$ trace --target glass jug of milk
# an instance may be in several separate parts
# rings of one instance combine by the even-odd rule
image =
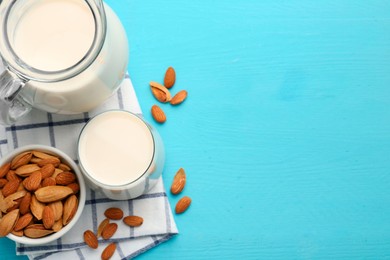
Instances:
[[[0,6],[0,124],[11,124],[29,112],[32,107],[52,113],[67,114],[76,114],[89,111],[102,103],[116,91],[124,77],[126,71],[128,59],[128,43],[124,28],[112,9],[100,0],[2,0]]]

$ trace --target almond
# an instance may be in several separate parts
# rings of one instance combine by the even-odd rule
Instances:
[[[55,167],[59,166],[60,162],[61,163],[59,158],[55,157],[48,157],[50,158],[43,159],[37,163],[38,165],[38,166],[42,167],[48,164],[52,164]]]
[[[32,221],[33,217],[33,215],[29,213],[27,213],[18,219],[14,228],[15,231],[19,231],[23,229],[27,226],[28,226],[31,221]]]
[[[64,171],[67,171],[68,172],[72,170],[71,167],[63,163],[60,163],[58,167],[60,169]]]
[[[56,186],[56,180],[52,177],[47,177],[49,178],[45,178],[42,182],[42,187],[52,186]]]
[[[86,231],[85,231],[83,235],[84,239],[84,241],[89,247],[94,249],[98,248],[98,241],[96,236],[92,231],[88,230]]]
[[[20,199],[26,195],[26,191],[18,191],[16,192],[11,194],[5,198],[4,197],[2,193],[0,193],[1,194],[0,199],[0,211],[5,213],[10,211],[10,207],[11,208],[18,204],[21,200],[18,203],[17,200]]]
[[[42,216],[42,220],[43,224],[46,229],[51,229],[54,224],[55,220],[54,215],[54,213],[51,207],[47,206],[45,206],[43,212]]]
[[[183,168],[180,168],[175,175],[173,182],[170,189],[172,194],[178,194],[183,190],[186,183],[186,176],[185,172]]]
[[[30,161],[30,163],[32,163],[36,164],[43,159],[33,156]]]
[[[180,214],[186,211],[190,205],[191,203],[191,198],[190,198],[186,196],[184,196],[184,197],[180,199],[177,203],[175,208],[175,212],[178,214]]]
[[[80,188],[79,184],[77,183],[72,183],[66,186],[70,188],[73,190],[73,194],[77,194],[79,192]]]
[[[159,106],[155,105],[153,105],[151,109],[151,113],[155,121],[159,123],[164,123],[166,120],[166,116],[164,112]]]
[[[41,202],[47,203],[56,201],[61,200],[73,193],[73,191],[71,188],[64,186],[46,186],[48,187],[43,187],[34,192],[38,200]]]
[[[55,168],[53,175],[50,177],[56,178],[58,175],[59,174],[63,172],[64,172],[64,171],[58,168]]]
[[[109,223],[109,225],[108,223],[102,231],[102,235],[101,233],[103,239],[108,239],[112,237],[115,233],[118,227],[119,226],[115,223]]]
[[[151,90],[156,99],[163,103],[168,102],[171,100],[171,94],[168,89],[164,86],[156,82],[151,81],[149,84],[150,84]]]
[[[68,224],[71,221],[75,214],[77,210],[78,204],[78,200],[76,195],[72,195],[68,198],[67,198],[64,204],[63,209],[63,224],[64,226]]]
[[[70,172],[62,172],[58,174],[55,179],[58,186],[59,185],[68,185],[72,183],[76,180],[76,175]]]
[[[54,215],[54,217],[55,221],[56,221],[60,220],[63,214],[63,206],[62,201],[55,201],[57,202],[53,202],[48,205],[53,211]]]
[[[41,168],[42,178],[43,179],[50,177],[54,174],[55,168],[52,164],[47,164],[45,165]]]
[[[36,198],[36,195],[32,195],[31,200],[30,209],[32,213],[37,219],[37,220],[41,220],[43,215],[43,212],[45,205]]]
[[[22,237],[24,234],[23,230],[17,231],[14,230],[10,233],[12,234],[19,237]]]
[[[104,250],[102,253],[101,258],[103,260],[108,260],[112,257],[115,252],[116,248],[116,244],[114,243],[110,243]]]
[[[170,88],[174,85],[176,77],[176,75],[175,71],[173,67],[169,67],[166,72],[165,75],[164,79],[164,83],[165,87]]]
[[[102,232],[107,225],[108,223],[109,225],[109,219],[105,218],[107,219],[105,219],[99,224],[97,233],[97,237],[100,237],[102,233]]]
[[[41,170],[40,169],[40,167],[36,164],[25,164],[27,165],[23,165],[17,168],[15,171],[16,174],[22,177],[26,177],[30,176],[33,172]]]
[[[30,176],[25,179],[24,178],[23,184],[26,189],[30,191],[34,191],[38,189],[40,184],[41,184],[42,176],[41,171],[34,171]]]
[[[0,237],[3,237],[8,235],[13,229],[19,217],[19,209],[16,209],[6,214],[0,221]]]
[[[16,175],[15,171],[11,170],[10,169],[6,175],[6,179],[9,181],[18,180],[20,183],[22,180],[22,178],[17,175]]]
[[[27,192],[25,196],[23,197],[19,206],[20,212],[20,214],[24,215],[30,212],[31,195],[31,193]]]
[[[40,238],[48,235],[54,233],[54,231],[52,230],[48,230],[42,225],[44,224],[35,224],[27,226],[24,230],[24,235],[31,238]]]
[[[62,219],[59,219],[59,220],[55,222],[52,228],[53,231],[57,232],[61,230],[63,226],[63,222]]]
[[[137,227],[142,225],[143,223],[143,218],[138,216],[128,216],[124,218],[123,221],[125,224],[131,227]]]
[[[0,168],[0,178],[2,178],[7,174],[11,167],[11,163],[7,163],[3,165]]]
[[[104,213],[105,216],[110,219],[115,220],[119,220],[123,218],[123,212],[120,208],[116,208],[112,207],[113,208],[108,208]]]
[[[7,182],[8,184],[8,180],[3,178],[1,179],[0,180],[0,189],[4,187]]]
[[[18,190],[19,185],[19,181],[17,180],[12,180],[14,181],[10,181],[6,184],[4,186],[2,190],[2,193],[4,197],[6,197],[14,193]]]
[[[19,209],[20,201],[21,203],[22,198],[18,198],[18,199],[13,200],[15,204],[11,208],[7,209],[6,213],[7,212],[8,213],[15,209]],[[9,197],[6,198],[8,198],[12,196],[11,194]]]
[[[180,104],[186,99],[188,94],[186,90],[182,90],[180,91],[173,97],[171,101],[170,100],[171,105],[176,105]]]
[[[32,152],[26,152],[22,153],[13,158],[11,162],[11,169],[15,170],[16,169],[21,166],[25,165],[29,163],[32,157]]]
[[[39,159],[43,159],[54,158],[52,157],[56,158],[55,156],[48,154],[44,152],[38,151],[32,151],[32,152],[35,157],[41,158]]]

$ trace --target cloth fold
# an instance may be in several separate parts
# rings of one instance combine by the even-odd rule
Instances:
[[[161,177],[157,185],[147,193],[136,199],[123,201],[115,201],[108,199],[104,195],[87,188],[87,198],[82,216],[73,228],[61,238],[49,244],[38,246],[25,245],[17,243],[16,248],[16,255],[26,255],[33,260],[44,259],[100,259],[101,253],[108,243],[115,242],[117,249],[112,259],[130,259],[151,248],[160,244],[178,233],[172,214]],[[112,109],[124,109],[142,115],[130,78],[126,77],[119,89],[113,96],[102,105],[93,111],[79,115],[59,115],[33,110],[30,115],[13,125],[5,128],[0,126],[0,156],[18,147],[29,144],[41,144],[56,147],[62,150],[76,161],[76,146],[79,134],[82,128],[90,118],[101,112]],[[103,213],[108,207],[118,207],[122,209],[125,215],[138,215],[144,218],[143,226],[133,228],[129,227],[120,221],[115,221],[118,225],[118,229],[114,236],[106,241],[99,237],[99,246],[96,250],[88,248],[83,240],[83,232],[89,229],[96,233],[97,227],[105,217]]]

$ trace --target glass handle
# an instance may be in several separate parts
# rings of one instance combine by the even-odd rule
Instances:
[[[30,112],[32,106],[26,102],[19,94],[26,82],[18,77],[13,73],[5,69],[0,75],[0,124],[5,125],[9,125],[15,123],[19,119]]]

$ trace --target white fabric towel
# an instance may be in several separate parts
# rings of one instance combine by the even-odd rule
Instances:
[[[108,199],[103,195],[87,188],[87,198],[85,207],[81,217],[75,226],[63,237],[49,244],[38,246],[33,246],[20,244],[16,244],[16,255],[28,255],[29,259],[53,259],[57,260],[80,259],[100,259],[100,255],[108,243],[116,242],[117,249],[112,259],[130,259],[151,248],[167,240],[178,233],[161,178],[158,183],[150,192],[136,199],[123,201],[115,201]],[[138,114],[142,114],[130,79],[126,77],[117,93],[101,106],[93,111],[79,115],[59,115],[33,110],[31,114],[16,124],[5,128],[0,126],[0,157],[15,148],[29,144],[41,144],[56,147],[60,149],[76,160],[76,145],[80,131],[88,119],[101,112],[112,109],[123,109]],[[105,218],[103,212],[110,207],[118,207],[124,210],[125,215],[138,215],[143,217],[144,221],[142,226],[134,228],[127,227],[121,221],[117,221],[119,228],[113,237],[107,240],[99,239],[99,247],[95,250],[86,246],[83,240],[83,231],[90,229],[96,233],[98,224]]]

